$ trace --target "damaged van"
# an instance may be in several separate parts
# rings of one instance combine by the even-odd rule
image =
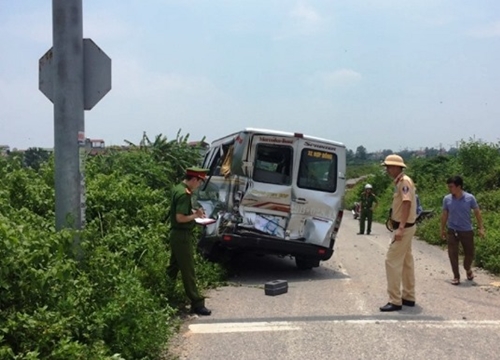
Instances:
[[[213,258],[225,251],[248,251],[294,257],[298,268],[307,269],[319,266],[320,261],[329,259],[333,255],[335,239],[341,223],[343,212],[343,201],[345,189],[346,149],[342,143],[301,134],[249,128],[213,141],[205,155],[203,166],[210,170],[205,184],[198,191],[196,200],[204,208],[206,215],[216,221],[206,225],[198,246],[205,256]]]

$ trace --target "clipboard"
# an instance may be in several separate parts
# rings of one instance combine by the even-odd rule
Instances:
[[[198,225],[206,226],[207,225],[212,224],[216,222],[216,220],[211,218],[196,218],[195,221]]]

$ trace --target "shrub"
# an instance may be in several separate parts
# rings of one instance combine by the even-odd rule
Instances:
[[[177,326],[176,314],[186,303],[181,283],[171,284],[165,275],[170,253],[166,240],[169,231],[166,221],[170,187],[181,179],[184,166],[198,163],[199,150],[188,145],[187,138],[179,137],[171,142],[158,135],[154,142],[143,141],[141,146],[133,146],[127,151],[112,151],[86,160],[87,206],[87,224],[85,230],[78,232],[66,230],[55,233],[54,222],[53,158],[43,163],[37,160],[36,165],[28,168],[18,154],[8,159],[0,158],[0,251],[2,258],[0,271],[0,358],[23,359],[156,359],[162,351],[168,337]],[[195,265],[201,288],[213,286],[224,279],[224,271],[219,265],[207,263],[197,255]],[[73,254],[73,243],[78,235],[81,241],[84,255],[83,261],[75,262]]]

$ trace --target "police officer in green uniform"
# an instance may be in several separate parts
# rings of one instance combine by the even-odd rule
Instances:
[[[195,225],[195,219],[204,217],[203,209],[192,210],[192,194],[204,181],[208,170],[199,168],[187,168],[184,181],[172,188],[172,192],[170,218],[171,229],[169,238],[171,250],[171,254],[170,263],[167,269],[167,276],[174,282],[180,269],[186,295],[191,300],[191,308],[194,313],[201,315],[210,315],[211,311],[205,307],[204,298],[197,290],[194,263],[192,237],[192,231]]]
[[[369,235],[371,232],[371,228],[373,216],[373,212],[378,204],[376,197],[372,192],[372,184],[366,184],[365,189],[361,196],[360,201],[360,231],[357,235],[364,234],[365,230],[365,221],[367,221],[367,234]]]

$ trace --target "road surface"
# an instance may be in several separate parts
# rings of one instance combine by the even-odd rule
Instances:
[[[381,313],[378,308],[387,302],[384,260],[390,234],[382,224],[374,224],[371,235],[357,236],[358,223],[346,212],[337,241],[333,257],[318,268],[308,271],[297,271],[293,260],[285,258],[251,256],[240,260],[228,286],[210,291],[206,303],[213,312],[211,317],[191,317],[182,325],[179,335],[172,340],[170,346],[172,359],[227,359],[250,360],[279,359],[350,359],[500,359],[500,279],[478,269],[474,281],[467,281],[463,270],[461,286],[450,285],[451,273],[446,251],[415,239],[413,245],[416,268],[417,304],[414,308],[404,307],[402,312]],[[288,293],[273,297],[264,295],[263,283],[283,278],[289,282]]]

